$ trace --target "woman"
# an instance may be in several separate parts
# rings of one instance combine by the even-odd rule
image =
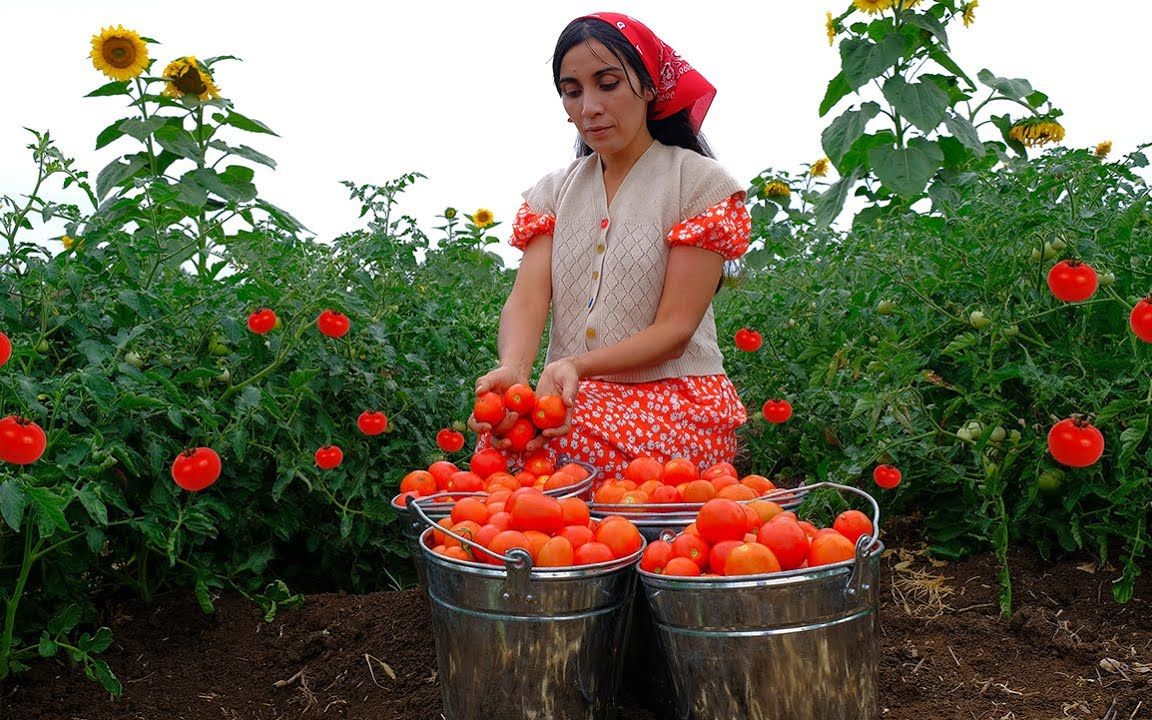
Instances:
[[[476,395],[528,381],[550,310],[551,320],[547,362],[536,384],[536,395],[559,394],[569,407],[568,422],[535,438],[524,453],[541,448],[600,466],[605,477],[617,476],[631,459],[644,454],[663,462],[681,455],[705,466],[733,459],[736,449],[735,429],[747,420],[747,413],[724,369],[710,301],[721,283],[724,261],[740,257],[747,248],[751,222],[743,204],[744,188],[713,160],[698,133],[716,89],[645,26],[624,14],[599,13],[572,20],[559,37],[553,59],[553,78],[569,120],[579,131],[578,159],[566,169],[548,175],[527,192],[514,223],[511,244],[524,252],[514,285],[500,317],[498,367],[476,380]],[[480,434],[479,444],[507,451],[508,442],[498,436],[516,419],[511,412],[492,437],[490,426],[470,418],[470,427]]]

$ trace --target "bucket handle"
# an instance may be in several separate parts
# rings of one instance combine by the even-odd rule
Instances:
[[[855,561],[850,575],[844,589],[845,596],[849,599],[855,598],[870,589],[870,585],[867,581],[867,573],[864,568],[865,562],[873,556],[880,548],[879,534],[880,530],[880,512],[878,503],[870,494],[858,488],[829,482],[820,482],[806,487],[810,490],[825,487],[832,488],[862,497],[871,505],[872,513],[871,519],[873,531],[871,535],[861,535],[857,540],[855,546]]]
[[[407,504],[409,511],[414,518],[427,526],[445,534],[472,548],[474,552],[478,550],[504,561],[507,574],[507,580],[501,592],[501,598],[507,602],[521,601],[530,605],[535,603],[538,597],[530,582],[530,572],[533,566],[532,558],[528,551],[522,548],[511,548],[507,555],[496,553],[436,523],[426,514],[421,506],[421,499],[411,498]]]

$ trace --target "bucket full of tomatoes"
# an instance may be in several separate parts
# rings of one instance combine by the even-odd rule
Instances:
[[[556,499],[527,488],[511,501],[511,527],[524,530],[478,531],[462,522],[446,529],[424,513],[424,501],[410,502],[408,512],[425,524],[420,550],[424,556],[445,719],[450,720],[497,720],[501,718],[548,718],[552,720],[601,720],[614,717],[622,667],[621,647],[626,639],[636,584],[635,566],[646,545],[638,530],[626,520],[593,521],[579,498]]]
[[[420,588],[426,588],[426,567],[420,548],[419,537],[427,527],[420,519],[405,512],[405,507],[411,498],[419,499],[427,516],[437,521],[451,520],[454,513],[474,519],[478,510],[474,508],[456,509],[457,500],[475,498],[468,505],[474,504],[477,498],[481,500],[489,515],[502,511],[504,501],[516,490],[522,487],[537,487],[546,494],[558,498],[583,496],[597,479],[598,469],[590,464],[559,458],[553,471],[542,476],[525,471],[511,472],[498,452],[482,451],[474,455],[467,470],[462,470],[453,463],[443,460],[432,463],[427,470],[416,470],[407,474],[401,484],[401,492],[391,500],[392,507],[401,513],[405,543],[415,564]]]
[[[751,521],[740,507],[715,501],[705,504],[694,523],[694,531],[649,544],[638,570],[674,689],[674,706],[666,715],[682,720],[726,720],[737,717],[787,718],[794,720],[840,718],[877,719],[877,627],[879,558],[883,547],[878,538],[879,508],[872,496],[856,488],[824,482],[806,486],[809,493],[825,488],[862,497],[870,507],[870,516],[853,509],[839,515],[831,528],[819,529],[787,512]]]

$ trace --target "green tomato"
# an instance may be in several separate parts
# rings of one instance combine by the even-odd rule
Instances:
[[[42,354],[47,353],[50,349],[49,344],[46,339],[41,339],[34,348],[36,352]]]
[[[1099,274],[1099,278],[1098,281],[1100,286],[1105,287],[1112,285],[1115,281],[1115,277],[1114,273],[1110,272],[1104,272]]]
[[[129,351],[124,358],[125,363],[138,369],[142,367],[143,363],[142,357],[136,351]]]
[[[1013,429],[1008,435],[1009,441],[1013,444],[1017,444],[1021,441],[1022,436],[1019,430]]]
[[[1018,325],[1013,324],[1008,326],[1004,329],[1003,333],[1005,337],[1015,337],[1019,335],[1019,329]]]
[[[999,443],[1003,441],[1007,434],[1006,430],[1001,426],[997,426],[990,432],[990,441],[994,443]]]
[[[896,306],[896,302],[889,300],[880,300],[876,307],[876,311],[882,315],[892,315]]]
[[[1051,243],[1045,242],[1042,256],[1044,260],[1050,260],[1056,258],[1058,254],[1057,248]]]
[[[956,436],[961,439],[966,441],[970,441],[973,439],[972,434],[968,427],[965,426],[956,431]]]
[[[970,313],[969,320],[972,326],[977,329],[981,329],[989,325],[991,322],[982,311],[977,310]]]
[[[1037,248],[1033,248],[1030,253],[1029,258],[1032,262],[1040,261],[1042,257],[1041,251]]]
[[[230,352],[226,345],[213,341],[209,346],[209,353],[216,356],[225,356]]]
[[[1050,242],[1050,246],[1053,250],[1058,251],[1063,251],[1067,246],[1067,244],[1062,238],[1058,237],[1056,239]]]
[[[230,379],[230,371],[226,366],[216,378],[216,380],[220,382],[225,384],[229,383]]]
[[[1043,472],[1038,476],[1036,485],[1039,492],[1046,494],[1052,494],[1058,492],[1061,487],[1064,476],[1064,472],[1058,469],[1051,469]]]

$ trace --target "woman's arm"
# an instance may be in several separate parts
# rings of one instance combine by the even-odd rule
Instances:
[[[552,288],[551,281],[551,261],[553,241],[552,236],[540,236],[531,241],[526,248],[517,272],[513,288],[502,309],[498,334],[499,366],[511,368],[527,382],[538,353],[550,306]]]

